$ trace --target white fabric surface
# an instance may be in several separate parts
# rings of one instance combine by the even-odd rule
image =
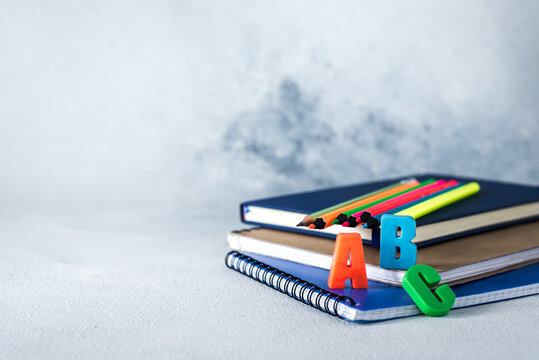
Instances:
[[[0,231],[0,322],[0,358],[208,358],[223,354],[230,358],[279,358],[286,357],[309,358],[400,358],[404,359],[431,358],[536,358],[538,350],[539,296],[530,297],[453,311],[441,319],[421,316],[371,324],[355,324],[327,315],[226,268],[223,261],[226,251],[225,231],[237,225],[231,208],[230,216],[211,227],[196,222],[180,224],[173,221],[151,221],[149,225],[120,230],[83,228],[66,219],[38,218],[3,222]]]

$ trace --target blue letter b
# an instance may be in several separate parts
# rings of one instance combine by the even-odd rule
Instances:
[[[416,264],[417,258],[417,248],[415,244],[411,242],[416,234],[416,224],[414,218],[409,216],[383,215],[381,219],[380,254],[380,265],[382,268],[395,269],[401,269],[406,270]],[[397,249],[400,249],[400,257],[397,259]],[[399,237],[397,234],[399,227],[401,232]]]

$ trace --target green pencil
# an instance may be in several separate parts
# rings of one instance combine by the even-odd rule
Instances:
[[[416,179],[407,179],[401,181],[397,183],[360,196],[346,201],[332,206],[318,211],[305,216],[303,220],[295,226],[308,226],[313,223],[315,219],[319,217],[328,212],[333,211],[339,208],[379,193],[390,189],[400,185],[411,181]]]

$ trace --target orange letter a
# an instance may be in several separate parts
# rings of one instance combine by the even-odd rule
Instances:
[[[328,280],[328,287],[331,289],[343,289],[345,286],[346,279],[351,279],[353,288],[368,288],[368,284],[364,256],[362,239],[359,234],[342,233],[337,235],[331,268]]]

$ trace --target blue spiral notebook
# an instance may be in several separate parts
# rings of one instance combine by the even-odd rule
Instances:
[[[438,174],[423,174],[362,184],[287,195],[245,202],[240,205],[240,215],[243,222],[248,224],[330,238],[335,238],[337,233],[348,232],[359,232],[366,243],[379,248],[379,229],[365,229],[361,227],[351,228],[334,225],[322,230],[295,227],[306,215],[319,210],[390,185],[407,178],[414,178],[421,181],[431,178],[444,179],[452,179],[462,182],[478,181],[482,189],[476,194],[418,219],[416,237],[413,241],[419,246],[427,245],[483,231],[490,230],[518,223],[539,219],[539,188],[535,186],[528,186]]]
[[[329,271],[274,258],[253,254],[244,254],[234,251],[227,254],[225,262],[228,267],[294,298],[327,313],[355,322],[366,322],[386,320],[416,315],[421,313],[403,288],[389,285],[369,280],[369,289],[357,289],[347,288],[340,290],[331,290],[327,288],[327,280]],[[457,298],[453,308],[460,308],[531,295],[539,293],[539,263],[538,263],[461,285],[451,286]]]

